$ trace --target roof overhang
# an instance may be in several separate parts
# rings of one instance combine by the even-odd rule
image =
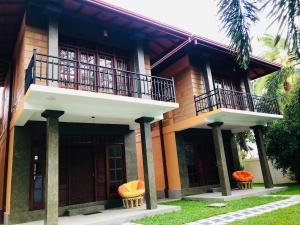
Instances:
[[[16,41],[18,35],[21,22],[24,15],[25,9],[25,0],[2,0],[0,3],[0,86],[3,86],[5,78],[7,72],[12,59]]]
[[[226,58],[235,63],[233,54],[229,47],[221,43],[202,37],[193,35],[191,37],[176,48],[164,56],[159,60],[152,65],[152,70],[156,73],[162,70],[172,63],[181,56],[185,54],[189,54],[192,51],[198,51],[202,54],[209,55],[202,51],[212,52],[221,55]],[[256,56],[250,56],[250,63],[248,73],[250,79],[255,79],[271,73],[281,69],[282,66],[280,64],[272,62]]]

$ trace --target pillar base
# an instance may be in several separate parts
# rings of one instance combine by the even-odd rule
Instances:
[[[4,224],[5,225],[10,225],[10,215],[8,213],[4,212],[4,218],[3,216],[4,222],[3,220]]]
[[[182,197],[182,191],[180,190],[169,190],[168,193],[169,197],[167,198],[172,199],[181,199]]]

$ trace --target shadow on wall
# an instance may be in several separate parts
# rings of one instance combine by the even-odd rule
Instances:
[[[263,183],[262,171],[261,170],[260,163],[258,158],[254,158],[252,159],[247,159],[242,162],[244,166],[244,169],[251,172],[254,176],[254,183]],[[287,175],[283,175],[283,173],[279,170],[275,169],[270,161],[268,162],[269,164],[270,170],[274,184],[287,183],[294,183]]]

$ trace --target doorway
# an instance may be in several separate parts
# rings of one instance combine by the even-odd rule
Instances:
[[[95,201],[95,184],[94,155],[94,151],[91,145],[78,145],[73,147],[72,152],[69,153],[70,158],[69,177],[69,198],[70,204],[77,204]]]

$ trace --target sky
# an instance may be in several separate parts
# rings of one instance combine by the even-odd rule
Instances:
[[[194,34],[196,34],[227,44],[229,43],[224,33],[220,29],[220,23],[217,16],[217,5],[216,0],[178,0],[174,1],[166,0],[104,0],[104,1],[118,6],[138,13],[153,19],[155,19],[168,24],[185,30]],[[256,55],[260,55],[263,47],[258,43],[257,38],[263,34],[267,33],[275,35],[277,30],[276,25],[271,27],[267,30],[270,22],[266,17],[266,13],[262,11],[259,15],[261,20],[253,26],[251,31],[253,52]]]

